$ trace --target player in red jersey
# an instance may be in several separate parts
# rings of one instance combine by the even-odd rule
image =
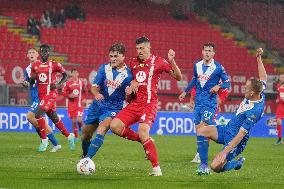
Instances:
[[[174,59],[176,53],[170,48],[168,55],[169,62],[162,58],[154,55],[150,53],[150,42],[148,38],[144,37],[141,37],[136,40],[136,48],[138,57],[133,59],[130,63],[130,68],[135,79],[131,82],[131,86],[126,89],[127,94],[134,94],[133,100],[123,109],[116,116],[111,123],[111,129],[113,133],[130,140],[141,142],[144,148],[147,157],[151,162],[153,168],[151,176],[161,176],[162,174],[158,161],[158,157],[154,140],[149,135],[150,128],[155,120],[157,113],[157,105],[158,101],[157,92],[157,86],[162,73],[165,72],[169,73],[171,76],[177,80],[181,80],[181,72]],[[139,122],[138,134],[128,127],[137,122]]]
[[[49,56],[50,47],[44,44],[40,46],[41,61],[38,61],[33,64],[31,70],[30,84],[34,84],[36,80],[38,84],[38,95],[40,102],[39,107],[35,113],[35,117],[37,120],[40,130],[42,141],[38,150],[39,152],[45,151],[48,145],[48,141],[46,133],[46,125],[45,120],[43,116],[46,112],[47,115],[61,132],[68,138],[70,149],[74,150],[75,146],[74,141],[74,134],[69,132],[65,127],[63,123],[59,118],[56,112],[55,100],[57,95],[57,89],[65,82],[67,78],[67,74],[66,74],[64,69],[60,63],[50,60],[48,60]],[[56,82],[56,73],[61,73],[63,77],[57,84]]]
[[[227,89],[219,89],[217,93],[218,97],[217,98],[217,109],[213,120],[215,121],[217,116],[220,111],[221,107],[221,103],[222,105],[226,100],[229,94],[229,90]],[[196,90],[195,86],[191,91],[190,94],[190,98],[189,107],[192,111],[194,109]],[[195,156],[191,161],[193,163],[197,163],[199,164],[201,162],[200,157],[198,151]]]
[[[279,77],[279,82],[276,86],[277,90],[278,93],[276,102],[278,103],[276,112],[277,126],[278,139],[275,145],[279,145],[282,144],[282,120],[284,117],[284,74],[281,74]]]
[[[72,69],[71,72],[71,78],[66,82],[64,87],[63,90],[63,94],[66,98],[67,96],[68,103],[67,108],[68,106],[68,115],[69,117],[72,121],[72,126],[75,137],[75,140],[78,140],[79,135],[78,133],[78,129],[81,130],[82,124],[83,108],[82,101],[84,94],[85,96],[87,91],[85,83],[79,79],[79,73],[76,69]],[[78,126],[77,128],[77,124],[78,122]]]

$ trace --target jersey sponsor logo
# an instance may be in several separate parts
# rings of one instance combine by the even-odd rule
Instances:
[[[283,98],[284,98],[284,92],[280,92],[280,97]]]
[[[78,89],[74,89],[73,92],[74,95],[79,95],[79,90]]]
[[[118,88],[121,84],[121,83],[116,81],[106,80],[106,83],[107,87],[110,87],[114,89]]]
[[[198,78],[200,81],[207,81],[211,78],[210,77],[209,75],[201,74],[203,75],[199,75]]]
[[[47,78],[47,75],[45,73],[41,73],[39,76],[39,80],[43,83],[46,82]]]
[[[143,71],[139,71],[136,75],[136,80],[140,83],[144,82],[146,79],[146,73]]]

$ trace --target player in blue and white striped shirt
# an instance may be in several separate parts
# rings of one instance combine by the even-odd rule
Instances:
[[[258,49],[256,54],[258,65],[259,78],[251,78],[246,82],[245,95],[245,99],[241,103],[235,115],[226,126],[206,127],[201,127],[197,128],[197,139],[198,151],[200,155],[201,163],[197,170],[197,174],[202,175],[210,174],[210,170],[208,166],[208,138],[209,138],[220,144],[223,144],[224,146],[223,150],[216,155],[211,164],[211,167],[214,172],[221,172],[228,171],[233,169],[237,170],[241,168],[244,162],[244,158],[242,156],[237,160],[233,160],[240,154],[241,154],[246,147],[247,142],[249,139],[249,135],[250,131],[261,118],[263,114],[265,103],[265,96],[263,92],[266,86],[267,75],[264,67],[262,61],[261,57],[263,53],[262,48]]]

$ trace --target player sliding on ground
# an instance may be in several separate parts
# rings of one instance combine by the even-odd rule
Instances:
[[[255,124],[259,121],[263,114],[265,103],[265,96],[263,90],[265,89],[267,77],[265,69],[263,65],[261,57],[263,53],[263,49],[259,48],[256,55],[257,59],[258,66],[259,78],[251,78],[246,82],[245,89],[245,99],[241,103],[235,115],[226,126],[219,126],[213,127],[209,126],[197,127],[197,137],[198,153],[200,154],[201,164],[197,170],[197,174],[202,175],[207,175],[211,173],[211,171],[208,166],[208,138],[209,138],[220,144],[223,144],[224,146],[223,150],[216,155],[211,164],[211,169],[215,172],[221,172],[228,171],[233,169],[237,170],[241,168],[244,162],[244,158],[240,157],[238,160],[234,160],[238,155],[242,153],[246,146],[249,136],[250,131]]]

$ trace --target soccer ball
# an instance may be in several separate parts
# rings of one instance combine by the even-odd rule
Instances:
[[[85,158],[81,159],[77,165],[77,172],[82,175],[90,175],[94,173],[95,171],[95,163],[89,158]]]

